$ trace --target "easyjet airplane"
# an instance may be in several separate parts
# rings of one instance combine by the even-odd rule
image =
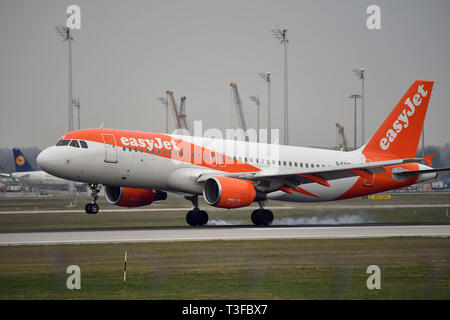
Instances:
[[[198,196],[202,194],[209,205],[228,209],[247,206],[257,201],[261,207],[251,213],[251,220],[256,225],[269,225],[273,220],[272,211],[263,208],[267,200],[272,199],[297,202],[326,201],[346,199],[404,187],[419,182],[435,178],[438,171],[449,170],[449,168],[431,169],[431,155],[423,159],[415,158],[421,132],[433,86],[432,81],[415,81],[369,142],[359,149],[349,152],[279,145],[270,145],[252,142],[212,139],[197,137],[99,128],[74,131],[66,134],[56,144],[42,151],[37,159],[39,167],[51,174],[66,179],[90,183],[93,201],[85,206],[86,213],[96,213],[100,210],[97,204],[98,184],[104,184],[107,201],[118,206],[133,207],[148,205],[154,201],[167,199],[167,192],[181,193],[193,203],[194,209],[188,212],[186,218],[188,224],[192,226],[207,224],[208,214],[198,208]],[[429,166],[419,163],[424,160]]]

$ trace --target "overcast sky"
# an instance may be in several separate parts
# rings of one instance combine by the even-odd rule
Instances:
[[[256,127],[256,109],[247,96],[260,94],[262,102],[262,128],[267,124],[267,93],[265,84],[256,73],[263,71],[272,71],[272,122],[274,129],[282,126],[283,88],[283,47],[271,35],[270,30],[278,25],[288,29],[290,144],[302,146],[334,146],[336,142],[336,121],[344,126],[349,145],[353,145],[353,103],[347,96],[361,91],[361,85],[350,69],[363,66],[366,70],[366,138],[370,138],[415,79],[435,81],[425,125],[426,144],[440,145],[450,141],[450,18],[450,1],[361,1],[248,1],[236,0],[207,1],[137,0],[121,1],[42,1],[0,0],[0,147],[35,146],[43,148],[52,144],[67,131],[68,87],[68,45],[54,32],[54,27],[65,22],[67,5],[75,4],[81,7],[81,29],[73,32],[73,77],[74,97],[79,97],[82,105],[81,128],[98,127],[104,122],[104,127],[161,132],[165,129],[165,113],[158,99],[168,89],[174,90],[177,102],[183,95],[187,96],[188,120],[203,120],[203,127],[224,129],[237,126],[231,98],[230,82],[237,82],[250,126]],[[372,3],[381,7],[381,30],[368,30],[366,9]]]

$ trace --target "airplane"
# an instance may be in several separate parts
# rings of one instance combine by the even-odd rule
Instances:
[[[187,213],[186,220],[190,226],[203,226],[209,221],[207,212],[198,208],[198,196],[203,196],[208,205],[228,209],[250,206],[255,201],[260,207],[251,213],[251,220],[256,225],[270,225],[273,220],[273,212],[264,208],[267,200],[278,200],[298,202],[330,201],[357,197],[405,187],[423,181],[434,179],[439,171],[450,170],[446,168],[435,169],[431,167],[433,154],[423,158],[415,157],[434,82],[417,80],[411,86],[368,143],[353,151],[341,151],[251,142],[102,128],[77,130],[64,134],[55,145],[47,148],[40,153],[37,159],[38,166],[50,174],[66,179],[89,183],[93,200],[84,207],[87,214],[95,214],[100,210],[96,202],[100,184],[104,185],[106,198],[109,203],[125,207],[139,207],[167,198],[167,192],[179,193],[192,202],[194,208]],[[272,151],[262,155],[260,151],[265,149]],[[423,161],[429,165],[418,163]]]
[[[19,180],[33,185],[40,184],[67,184],[71,182],[49,174],[45,171],[39,170],[34,169],[27,159],[23,154],[19,148],[13,148],[13,153],[16,171],[9,174],[7,176],[11,177],[14,181]],[[6,176],[5,174],[2,175]]]

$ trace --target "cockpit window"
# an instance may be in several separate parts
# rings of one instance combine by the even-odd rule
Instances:
[[[68,145],[70,146],[78,148],[80,147],[78,141],[79,140],[71,140],[70,144]]]
[[[59,140],[56,145],[57,146],[67,146],[69,144],[70,140]]]
[[[86,141],[81,140],[79,141],[82,148],[86,148],[87,150],[88,146],[87,144]]]

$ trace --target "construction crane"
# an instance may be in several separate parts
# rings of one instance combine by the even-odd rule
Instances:
[[[237,83],[230,83],[230,85],[232,89],[234,98],[235,110],[237,115],[238,121],[240,128],[244,130],[245,133],[247,130],[247,126],[245,120],[241,101],[237,87]]]
[[[169,103],[167,98],[165,97],[158,97],[158,99],[162,104],[165,108],[166,109],[165,120],[165,133],[169,134],[168,127],[168,115]]]
[[[338,123],[336,123],[336,125],[338,136],[338,147],[340,151],[347,151],[347,146],[346,139],[344,133],[344,127],[342,126]]]
[[[176,128],[179,129],[184,129],[188,131],[190,131],[189,130],[186,119],[186,114],[182,114],[178,111],[178,107],[175,101],[173,91],[167,90],[166,93],[169,97],[169,101],[171,106],[174,119],[176,124]],[[186,97],[183,97],[181,101],[182,105],[183,113],[185,109],[185,101]]]
[[[189,130],[188,127],[188,125],[186,119],[187,116],[185,110],[186,109],[185,102],[187,97],[186,96],[182,96],[184,97],[181,97],[180,108],[179,113],[179,117],[181,120],[185,129]]]

